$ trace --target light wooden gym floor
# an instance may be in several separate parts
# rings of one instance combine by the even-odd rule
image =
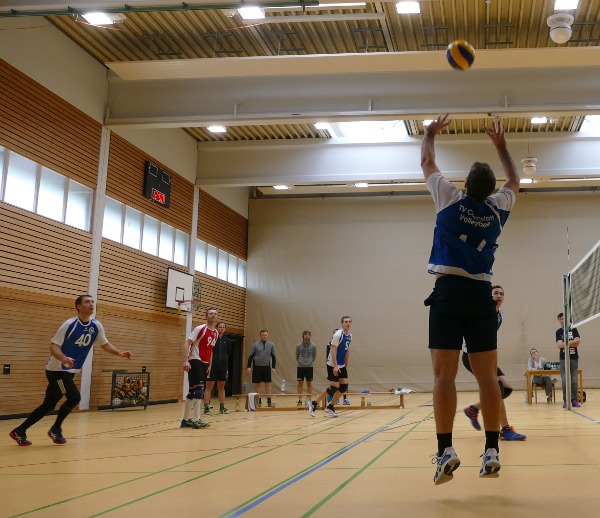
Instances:
[[[48,417],[29,430],[30,447],[18,447],[7,435],[21,420],[0,421],[0,516],[73,517],[96,516],[159,517],[167,516],[328,517],[465,517],[600,516],[600,492],[597,487],[600,470],[600,390],[590,390],[587,403],[570,413],[557,404],[525,405],[520,391],[506,401],[511,424],[529,437],[523,442],[501,442],[502,471],[499,479],[481,480],[478,476],[484,433],[473,430],[461,409],[474,401],[475,393],[460,393],[454,444],[462,463],[452,482],[436,487],[432,481],[434,466],[429,461],[436,448],[430,393],[407,395],[405,410],[340,410],[340,418],[330,419],[320,410],[314,419],[305,411],[234,412],[210,416],[211,428],[200,430],[179,428],[183,404],[159,405],[141,409],[78,413],[69,416],[63,428],[69,444],[57,446],[45,435],[54,417]]]

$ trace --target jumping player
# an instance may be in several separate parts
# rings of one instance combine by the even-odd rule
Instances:
[[[217,340],[218,334],[216,327],[218,312],[216,308],[211,307],[206,310],[206,323],[196,327],[185,342],[183,348],[183,370],[188,373],[189,390],[186,398],[183,418],[180,425],[181,428],[207,428],[210,424],[200,419],[200,412],[204,398],[205,384],[207,376],[210,372],[213,352],[213,348]],[[195,419],[190,418],[193,407]]]
[[[508,398],[512,394],[513,388],[501,369],[497,367],[497,376],[502,400],[500,406],[500,422],[501,426],[500,435],[500,439],[511,441],[521,441],[526,439],[526,435],[520,434],[515,431],[513,427],[509,425],[504,399]],[[492,297],[496,303],[497,319],[497,330],[502,325],[503,313],[500,308],[504,300],[504,291],[501,286],[497,285],[492,287]],[[465,408],[464,413],[469,418],[472,425],[476,430],[482,430],[478,420],[478,413],[482,406],[479,402]],[[463,344],[462,362],[466,369],[472,372],[466,347]]]
[[[331,417],[339,417],[334,408],[336,401],[348,391],[348,374],[347,370],[350,353],[349,349],[352,339],[352,335],[350,331],[352,320],[350,316],[343,316],[341,319],[342,328],[335,331],[330,343],[330,349],[327,359],[327,378],[332,384],[325,390],[313,401],[308,403],[308,409],[311,416],[315,418],[315,411],[321,401],[327,398],[328,394],[332,398],[325,408],[325,412]]]
[[[133,355],[128,351],[121,352],[112,345],[106,337],[102,323],[90,317],[95,313],[95,300],[90,294],[78,296],[75,303],[78,315],[67,320],[59,327],[51,342],[50,349],[51,355],[46,364],[46,375],[48,383],[44,400],[30,415],[22,424],[10,432],[9,436],[20,446],[28,446],[32,444],[27,438],[26,430],[54,410],[61,397],[66,396],[66,400],[59,409],[55,422],[49,430],[48,435],[55,444],[64,445],[67,441],[62,434],[62,424],[71,411],[79,404],[81,398],[80,393],[73,380],[75,373],[79,372],[94,344],[98,344],[105,351],[120,357],[130,359]]]
[[[484,129],[497,150],[507,180],[496,194],[492,194],[496,185],[496,177],[488,164],[476,162],[472,165],[465,182],[465,192],[461,192],[441,174],[435,159],[434,137],[451,123],[448,114],[442,114],[426,128],[421,150],[421,165],[428,189],[432,195],[437,213],[433,245],[428,267],[429,272],[436,275],[435,288],[424,304],[430,306],[429,321],[429,339],[434,375],[433,399],[438,449],[435,459],[436,471],[433,481],[437,485],[450,481],[461,463],[452,445],[452,433],[457,404],[455,380],[463,340],[469,353],[470,364],[479,386],[486,440],[479,477],[496,478],[500,469],[498,450],[500,419],[500,396],[497,379],[497,324],[496,305],[491,296],[492,267],[498,238],[514,204],[519,188],[519,180],[515,165],[507,148],[502,123],[494,119],[492,129]]]

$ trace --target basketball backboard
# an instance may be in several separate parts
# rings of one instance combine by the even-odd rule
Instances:
[[[192,310],[193,298],[193,291],[194,275],[171,268],[168,267],[167,274],[166,307],[180,310],[188,312]]]

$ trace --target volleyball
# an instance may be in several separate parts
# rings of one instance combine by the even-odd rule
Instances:
[[[448,45],[446,56],[449,63],[452,67],[458,70],[466,70],[471,67],[475,59],[475,52],[473,47],[466,40],[456,40]]]
[[[112,401],[112,406],[114,407],[121,406],[121,399],[117,398],[114,398]]]

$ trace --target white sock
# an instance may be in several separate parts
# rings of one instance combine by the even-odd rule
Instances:
[[[195,400],[195,404],[193,408],[194,412],[194,417],[196,421],[200,420],[200,416],[202,405],[202,400]]]
[[[186,399],[185,402],[183,419],[187,421],[190,417],[192,406],[195,400],[190,399]]]

